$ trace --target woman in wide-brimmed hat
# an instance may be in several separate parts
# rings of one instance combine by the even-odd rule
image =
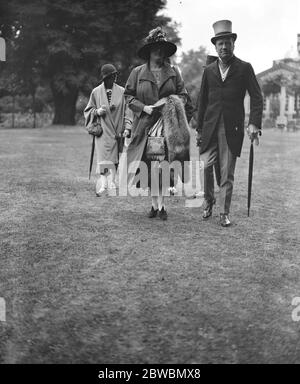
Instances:
[[[96,174],[97,178],[96,187],[96,195],[99,196],[107,189],[115,188],[115,175],[119,160],[120,145],[119,147],[119,138],[123,135],[125,128],[128,133],[131,128],[131,113],[125,103],[124,88],[116,84],[117,74],[116,68],[111,64],[106,64],[101,67],[101,84],[93,89],[88,103],[84,111],[85,120],[87,125],[99,116],[103,132],[101,136],[95,138],[95,144],[97,161]]]
[[[125,89],[125,95],[130,108],[134,114],[132,129],[132,139],[127,150],[127,168],[131,164],[138,164],[142,160],[147,164],[148,170],[148,176],[151,175],[151,161],[147,155],[147,149],[148,135],[153,135],[153,128],[161,117],[161,110],[154,105],[160,100],[162,106],[170,95],[174,96],[173,102],[183,113],[181,117],[183,122],[182,129],[185,134],[168,133],[172,135],[172,140],[165,140],[165,154],[156,158],[154,166],[158,166],[163,159],[170,160],[170,153],[177,153],[172,157],[173,161],[180,157],[180,161],[189,160],[189,151],[186,147],[189,134],[184,109],[187,93],[185,89],[183,80],[178,69],[170,64],[170,57],[175,53],[177,48],[175,44],[167,40],[166,35],[160,27],[149,32],[144,44],[138,51],[139,56],[146,63],[133,69],[128,79]],[[164,195],[160,181],[159,192],[156,196],[151,192],[152,202],[152,206],[148,216],[152,219],[158,215],[162,220],[167,220],[167,213],[165,208]],[[160,131],[160,136],[166,134],[166,130],[160,123],[160,127],[156,129]],[[132,175],[142,169],[137,166],[130,169]],[[150,189],[154,189],[154,180],[149,176]],[[183,148],[180,154],[176,152],[178,148]],[[176,128],[181,129],[178,124]]]

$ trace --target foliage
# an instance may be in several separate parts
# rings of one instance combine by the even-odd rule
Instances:
[[[30,95],[23,94],[15,95],[15,105],[13,106],[12,98],[11,95],[6,95],[0,98],[0,112],[7,113],[12,113],[14,107],[14,111],[17,112],[25,113],[32,110],[32,99]],[[49,89],[39,86],[36,91],[35,104],[35,112],[39,113],[43,111],[51,111],[51,106],[52,100],[51,94],[49,94]]]
[[[171,19],[161,15],[156,14],[165,7],[166,0],[125,0],[121,1],[115,0],[44,0],[12,0],[8,3],[1,0],[0,11],[2,6],[5,12],[0,14],[0,32],[8,41],[7,55],[12,59],[6,65],[6,75],[0,76],[8,79],[12,73],[16,78],[16,85],[21,86],[20,92],[31,94],[34,99],[38,84],[50,86],[53,96],[55,111],[54,123],[74,124],[75,106],[79,92],[88,95],[93,87],[97,85],[99,80],[99,67],[106,62],[111,62],[115,64],[120,72],[120,83],[124,84],[132,67],[139,63],[136,53],[140,41],[147,35],[148,31],[159,24],[166,28],[171,34],[173,39],[178,43],[177,29],[178,25],[171,23]]]
[[[268,96],[272,94],[280,93],[281,84],[282,85],[286,86],[288,91],[292,93],[296,92],[300,92],[300,70],[290,74],[282,73],[271,73],[266,76],[262,81],[262,89],[265,95]]]
[[[200,46],[198,50],[190,50],[186,53],[182,53],[181,61],[179,62],[179,66],[181,70],[183,78],[184,78],[186,87],[191,97],[194,104],[195,105],[198,95],[201,83],[202,76],[206,62],[206,58],[208,53],[206,47]]]

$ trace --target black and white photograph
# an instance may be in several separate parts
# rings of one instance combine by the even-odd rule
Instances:
[[[0,0],[0,364],[97,365],[87,382],[175,380],[200,379],[206,365],[300,364],[300,81],[300,0]]]

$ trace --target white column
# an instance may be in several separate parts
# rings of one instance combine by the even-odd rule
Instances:
[[[293,119],[293,116],[295,112],[294,105],[295,107],[295,96],[293,95],[289,95],[288,108],[288,121],[289,121]]]
[[[285,85],[281,85],[281,90],[279,98],[280,106],[280,113],[276,121],[277,125],[281,126],[282,127],[286,127],[287,123],[287,119],[285,114],[286,96],[286,87]]]
[[[266,96],[265,101],[266,101],[265,112],[265,119],[269,119],[270,117],[270,96]]]
[[[286,88],[285,86],[281,86],[280,99],[280,116],[281,118],[285,116],[285,112],[286,98]]]

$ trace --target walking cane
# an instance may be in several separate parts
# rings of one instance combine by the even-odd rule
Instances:
[[[252,185],[253,167],[254,155],[253,140],[255,139],[251,139],[250,151],[249,156],[249,162],[248,181],[248,202],[247,206],[248,210],[248,218],[250,214],[251,199]]]
[[[94,155],[95,143],[95,135],[93,135],[92,144],[90,159],[89,174],[89,181],[90,179],[92,168]]]

